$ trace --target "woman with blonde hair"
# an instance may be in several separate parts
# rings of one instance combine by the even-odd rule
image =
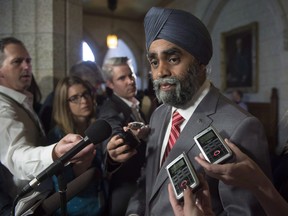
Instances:
[[[70,76],[64,78],[59,81],[56,87],[54,96],[52,116],[55,124],[48,134],[48,139],[52,142],[59,140],[60,138],[69,133],[75,133],[79,134],[83,137],[85,137],[85,130],[96,120],[95,113],[95,101],[91,86],[89,82],[85,81],[78,77],[74,76]],[[66,166],[63,175],[68,182],[80,175],[92,166],[97,168],[97,175],[93,181],[82,191],[70,200],[67,204],[67,209],[68,215],[96,215],[94,216],[104,215],[104,211],[106,204],[106,195],[107,185],[104,177],[101,146],[99,143],[96,147],[96,153],[93,161],[87,161],[84,163],[71,166]],[[55,189],[58,190],[58,183],[55,177],[54,179]]]
[[[78,77],[74,76],[69,76],[71,77],[66,77],[59,81],[57,85],[55,90],[55,94],[53,104],[53,109],[52,113],[53,119],[55,125],[58,129],[66,134],[69,133],[77,133],[84,136],[84,132],[88,127],[92,123],[96,120],[95,115],[95,104],[94,97],[92,94],[92,89],[90,85],[87,81],[84,81]]]

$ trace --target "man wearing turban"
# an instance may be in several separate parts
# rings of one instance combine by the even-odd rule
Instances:
[[[213,126],[223,138],[228,138],[252,158],[263,170],[269,177],[271,173],[267,140],[262,126],[258,119],[244,111],[220,93],[218,89],[206,77],[207,66],[212,56],[213,51],[210,35],[207,29],[201,21],[190,13],[181,10],[158,8],[150,8],[145,18],[144,24],[146,39],[147,56],[150,64],[154,88],[158,100],[163,103],[151,116],[150,125],[151,131],[148,138],[146,155],[147,159],[143,175],[139,183],[139,190],[131,199],[126,215],[169,216],[174,214],[169,201],[167,186],[170,182],[165,167],[184,151],[198,173],[203,171],[199,164],[195,162],[194,157],[199,155],[200,151],[193,138],[208,127]],[[229,186],[218,180],[207,176],[206,178],[210,189],[213,212],[217,215],[255,215],[260,216],[265,214],[263,210],[255,198],[249,191],[233,186]],[[184,118],[180,128],[180,134],[167,156],[166,152],[172,124],[172,116],[176,111]],[[232,157],[229,162],[234,162]]]

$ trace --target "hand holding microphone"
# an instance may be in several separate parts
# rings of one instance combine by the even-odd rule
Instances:
[[[55,146],[53,150],[53,160],[55,161],[60,158],[67,152],[83,140],[83,139],[84,138],[77,134],[68,134],[62,138]],[[77,163],[78,161],[82,161],[86,156],[92,152],[94,152],[95,147],[93,143],[92,143],[90,144],[89,144],[73,157],[68,161],[71,163]]]
[[[69,134],[62,139],[56,146],[54,150],[54,156],[56,160],[48,167],[27,184],[21,191],[20,196],[21,196],[31,191],[36,187],[43,181],[49,177],[51,177],[61,171],[66,163],[71,162],[75,162],[79,161],[92,151],[94,151],[94,146],[90,143],[97,144],[103,141],[108,138],[111,134],[112,130],[110,125],[104,120],[100,119],[90,126],[85,132],[86,136],[77,143],[76,141],[79,140],[79,135],[78,137],[72,134]],[[57,155],[59,157],[57,160]]]

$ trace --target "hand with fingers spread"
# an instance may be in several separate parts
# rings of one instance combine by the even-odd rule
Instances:
[[[222,181],[226,184],[235,186],[242,187],[251,191],[255,196],[258,200],[261,205],[268,216],[280,216],[288,214],[288,204],[279,193],[276,189],[273,184],[256,163],[244,153],[234,144],[227,139],[225,141],[234,153],[235,157],[235,162],[231,163],[221,164],[211,164],[206,161],[202,155],[196,157],[195,159],[204,169],[207,174],[212,177],[218,179]]]
[[[237,186],[252,190],[254,186],[258,184],[259,181],[261,181],[263,173],[256,163],[240,150],[237,146],[232,143],[226,138],[225,141],[234,153],[235,157],[235,161],[233,163],[219,164],[210,164],[203,158],[201,154],[194,159],[204,168],[206,173],[210,176],[218,179],[224,182],[225,184]],[[255,173],[259,173],[259,175],[255,175]],[[253,175],[253,178],[250,177]]]
[[[193,193],[191,188],[187,187],[184,191],[184,202],[180,203],[176,198],[171,184],[169,182],[168,188],[169,196],[169,200],[173,209],[175,216],[213,216],[214,214],[212,210],[210,196],[209,188],[207,183],[203,176],[199,174],[199,179],[201,183],[201,187],[195,194]]]
[[[130,148],[130,146],[126,144],[125,143],[123,139],[120,135],[114,135],[110,140],[107,145],[107,150],[110,157],[114,162],[122,163],[128,160],[132,157],[137,153],[136,149],[132,148]]]

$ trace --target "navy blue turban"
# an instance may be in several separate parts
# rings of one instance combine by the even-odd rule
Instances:
[[[144,26],[146,38],[146,49],[149,50],[151,43],[155,40],[159,39],[163,39],[168,41],[182,48],[188,52],[196,58],[201,64],[207,65],[211,59],[213,51],[211,38],[209,33],[207,29],[203,23],[199,19],[193,15],[187,12],[181,10],[164,8],[152,7],[148,12],[145,17],[144,22]]]

